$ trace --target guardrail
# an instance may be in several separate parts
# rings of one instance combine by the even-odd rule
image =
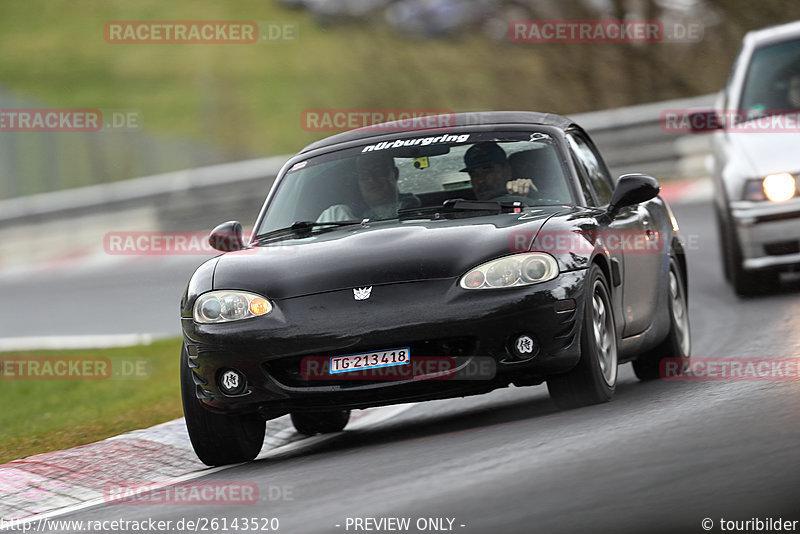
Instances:
[[[246,224],[254,220],[279,169],[289,156],[276,156],[192,169],[127,180],[0,201],[0,257],[7,263],[34,261],[48,255],[68,254],[72,251],[97,247],[102,241],[102,235],[110,229],[187,231],[209,229],[223,220],[238,219]],[[661,111],[709,106],[713,105],[714,95],[704,96],[573,115],[574,119],[592,135],[614,175],[635,171],[648,173],[660,179],[691,178],[705,175],[704,160],[709,151],[707,135],[677,135],[663,131],[659,120]]]
[[[102,113],[102,131],[72,131],[64,133],[41,131],[14,132],[0,131],[0,199],[16,198],[20,196],[60,190],[64,188],[112,182],[165,171],[205,165],[230,158],[225,151],[204,142],[155,133],[139,128],[144,119],[134,110],[123,110],[136,115],[136,122],[130,127],[113,127],[113,123],[119,115],[118,110],[93,110]],[[48,106],[36,99],[16,95],[0,86],[0,109],[7,113],[22,109],[46,110]]]
[[[705,157],[711,152],[707,135],[677,135],[663,130],[660,120],[660,113],[665,110],[683,110],[695,108],[709,108],[714,105],[715,93],[701,96],[574,115],[570,116],[588,131],[600,150],[614,176],[629,172],[643,172],[660,179],[676,179],[701,177],[706,174]]]

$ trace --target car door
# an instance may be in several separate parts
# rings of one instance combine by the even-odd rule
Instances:
[[[624,318],[623,337],[639,334],[651,324],[655,310],[661,257],[659,240],[661,236],[652,226],[647,206],[639,204],[622,208],[602,231],[604,240],[620,273],[619,284],[613,291],[621,292],[621,301]],[[606,166],[590,139],[583,132],[575,130],[567,133],[568,142],[581,180],[585,181],[584,196],[589,189],[592,198],[586,202],[593,202],[598,208],[609,205],[613,192],[613,184]]]

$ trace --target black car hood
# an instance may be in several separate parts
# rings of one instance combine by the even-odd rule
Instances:
[[[256,248],[224,254],[217,263],[213,283],[214,289],[239,289],[253,291],[273,299],[282,299],[342,289],[412,281],[458,277],[472,267],[491,259],[510,254],[515,241],[522,234],[529,242],[549,217],[568,208],[555,206],[533,210],[528,213],[473,217],[464,219],[396,221],[371,223],[368,227],[356,226],[339,228],[301,239],[291,239]]]

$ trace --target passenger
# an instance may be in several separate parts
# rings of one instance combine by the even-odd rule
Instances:
[[[326,209],[318,218],[317,222],[327,222],[360,219],[369,219],[373,220],[390,219],[396,217],[399,209],[418,207],[421,203],[416,195],[399,193],[397,181],[399,172],[390,153],[369,153],[356,157],[356,171],[359,190],[366,206],[366,210],[358,210],[344,204],[337,204]]]

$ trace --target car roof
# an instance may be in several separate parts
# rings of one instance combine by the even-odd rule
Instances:
[[[433,116],[428,116],[414,124],[406,124],[410,121],[400,121],[386,122],[369,127],[352,130],[334,135],[315,142],[302,149],[299,154],[344,143],[385,136],[393,133],[398,137],[412,136],[416,132],[422,132],[427,133],[440,131],[445,134],[451,128],[468,127],[472,126],[476,130],[491,130],[498,126],[514,124],[528,124],[538,126],[548,126],[566,130],[575,124],[567,117],[555,114],[526,111],[488,111],[482,112],[444,114]],[[431,130],[430,124],[443,125]]]
[[[748,32],[744,38],[744,45],[752,47],[759,47],[763,45],[788,40],[794,38],[800,38],[800,21],[794,21],[794,22],[772,26]]]

